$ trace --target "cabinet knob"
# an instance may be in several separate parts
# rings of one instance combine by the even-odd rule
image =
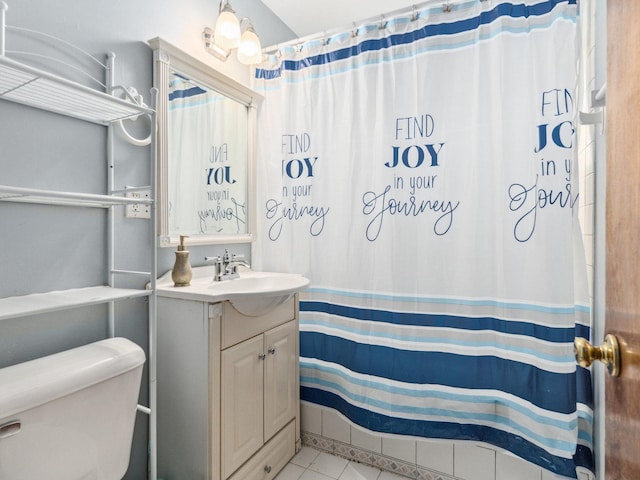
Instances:
[[[266,473],[270,473],[272,469],[273,468],[269,465],[265,465],[264,470]]]
[[[260,353],[258,357],[259,357],[260,360],[264,360],[266,359],[266,355],[264,353]]]
[[[273,346],[268,349],[268,353],[272,355],[275,355],[276,351],[275,346],[274,348]]]

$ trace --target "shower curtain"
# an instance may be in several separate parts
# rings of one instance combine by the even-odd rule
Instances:
[[[590,307],[578,213],[575,113],[577,75],[576,34],[577,7],[574,1],[474,1],[429,5],[325,38],[281,49],[256,68],[254,87],[265,96],[258,112],[258,183],[257,240],[252,251],[257,269],[299,272],[312,280],[300,298],[301,399],[339,411],[351,421],[372,431],[432,438],[474,440],[501,447],[556,474],[576,478],[576,466],[592,468],[591,439],[592,414],[590,373],[574,364],[572,343],[576,336],[589,337]]]

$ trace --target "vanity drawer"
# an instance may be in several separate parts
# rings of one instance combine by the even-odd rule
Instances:
[[[221,349],[227,348],[240,342],[264,332],[274,327],[282,324],[294,319],[296,315],[295,308],[295,296],[265,314],[253,317],[244,315],[236,310],[230,302],[223,302],[222,322],[221,327]]]
[[[288,462],[295,454],[295,421],[292,421],[277,434],[268,442],[246,463],[229,478],[229,480],[271,480],[285,467]]]

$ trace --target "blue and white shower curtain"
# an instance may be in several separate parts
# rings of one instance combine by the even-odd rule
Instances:
[[[301,295],[300,314],[301,395],[304,400],[339,411],[356,424],[374,431],[433,438],[477,440],[503,448],[560,475],[576,478],[576,466],[592,468],[591,439],[592,410],[589,372],[575,365],[572,346],[575,336],[589,337],[590,312],[585,262],[577,213],[578,202],[575,121],[577,70],[575,1],[474,1],[452,4],[451,12],[444,12],[441,3],[328,38],[279,51],[256,69],[254,87],[265,96],[258,113],[258,239],[253,250],[256,268],[297,272],[310,277],[312,285]]]

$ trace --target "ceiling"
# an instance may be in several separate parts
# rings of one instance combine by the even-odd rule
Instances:
[[[350,26],[355,22],[375,17],[409,7],[416,4],[416,0],[349,0],[345,1],[333,0],[314,1],[308,0],[262,0],[264,4],[278,16],[299,38],[336,29]]]

